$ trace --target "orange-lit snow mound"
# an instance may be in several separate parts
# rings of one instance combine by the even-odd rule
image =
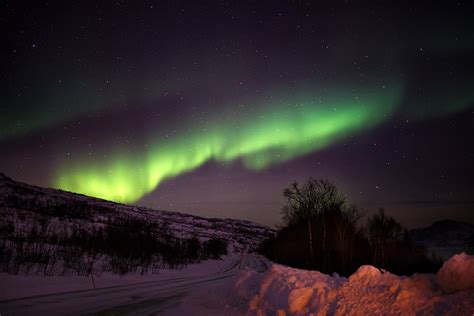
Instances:
[[[397,276],[387,272],[383,272],[372,266],[363,266],[347,279],[337,275],[331,276],[315,271],[300,270],[274,264],[264,273],[249,270],[242,272],[236,286],[235,293],[249,302],[248,311],[249,315],[307,315],[311,313],[315,315],[365,315],[370,314],[401,315],[444,315],[448,314],[465,315],[474,315],[474,290],[465,288],[463,283],[457,281],[459,276],[468,275],[472,278],[472,265],[469,271],[451,263],[452,259],[444,265],[456,272],[456,277],[452,279],[455,283],[454,288],[461,290],[449,295],[445,293],[445,285],[438,284],[438,279],[445,280],[449,283],[451,279],[446,279],[430,274],[416,274],[410,277]],[[473,257],[462,255],[461,261],[472,264]]]
[[[444,263],[442,267],[438,272],[436,276],[439,284],[445,292],[450,293],[455,292],[461,290],[474,289],[474,256],[467,256],[464,252],[454,256]]]

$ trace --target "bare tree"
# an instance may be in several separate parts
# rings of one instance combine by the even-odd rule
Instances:
[[[285,189],[283,193],[286,203],[282,209],[283,220],[287,225],[291,225],[303,222],[308,222],[308,236],[310,255],[310,264],[314,263],[312,220],[316,218],[321,218],[323,222],[323,231],[322,244],[325,266],[327,261],[326,250],[326,229],[325,216],[321,216],[322,214],[336,210],[340,210],[343,206],[345,202],[345,197],[339,192],[334,184],[327,180],[311,178],[300,187],[296,181],[290,187]]]
[[[403,228],[393,217],[385,215],[385,210],[381,208],[377,213],[371,216],[368,220],[367,227],[369,239],[371,243],[374,248],[374,259],[373,257],[374,264],[380,260],[381,265],[385,268],[385,253],[386,249],[392,245],[401,238]]]
[[[361,210],[355,205],[351,205],[340,212],[339,220],[335,224],[336,245],[336,249],[340,259],[342,272],[347,272],[348,264],[354,255],[354,249],[352,246],[355,238],[357,234],[361,232],[357,226],[357,222],[364,216],[365,212]]]

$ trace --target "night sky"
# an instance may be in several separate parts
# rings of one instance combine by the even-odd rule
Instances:
[[[372,213],[380,207],[409,227],[423,226],[445,218],[474,222],[474,23],[472,2],[356,1],[134,1],[2,1],[0,19],[2,31],[0,117],[0,171],[18,181],[82,193],[117,201],[206,216],[242,218],[270,225],[279,223],[283,189],[293,181],[313,177],[331,179],[350,200]]]

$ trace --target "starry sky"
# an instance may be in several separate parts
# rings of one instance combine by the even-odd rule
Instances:
[[[279,222],[283,189],[295,180],[302,181],[309,177],[326,178],[336,183],[349,200],[370,212],[382,207],[408,227],[422,226],[446,218],[474,222],[474,32],[473,5],[468,1],[407,2],[373,1],[135,1],[118,0],[114,1],[36,1],[32,3],[3,0],[0,16],[2,30],[0,116],[0,171],[18,181],[81,193],[116,201],[206,216],[242,218],[273,226]]]

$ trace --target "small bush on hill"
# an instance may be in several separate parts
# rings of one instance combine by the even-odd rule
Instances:
[[[222,256],[227,254],[227,250],[228,246],[226,241],[222,239],[216,238],[215,237],[208,240],[203,243],[203,252],[205,256],[206,257],[212,259],[218,259]]]

